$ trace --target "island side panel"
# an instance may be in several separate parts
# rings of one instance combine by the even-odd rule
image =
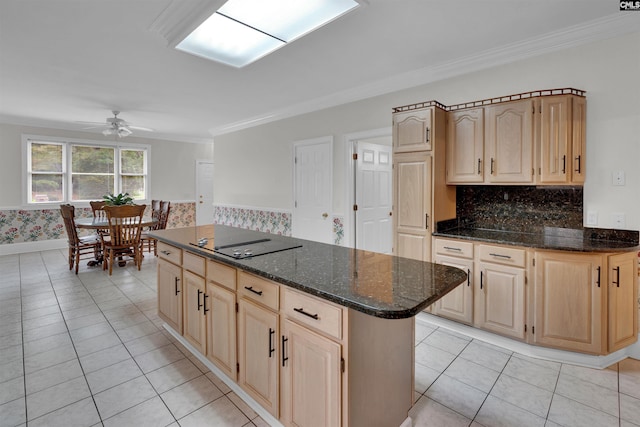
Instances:
[[[348,344],[348,427],[399,426],[404,422],[413,403],[414,377],[414,335],[415,321],[413,317],[405,319],[384,319],[375,317],[350,309],[348,315],[349,319]]]

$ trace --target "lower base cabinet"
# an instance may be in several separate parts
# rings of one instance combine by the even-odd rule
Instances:
[[[340,344],[299,325],[285,318],[282,323],[282,331],[283,343],[282,347],[281,386],[281,420],[285,425],[294,426],[341,426],[341,348]]]
[[[413,403],[414,377],[414,319],[383,319],[340,306],[209,259],[164,244],[167,254],[161,253],[158,262],[158,313],[167,324],[216,366],[284,426],[310,427],[341,427],[398,426],[404,422]]]
[[[277,341],[279,336],[278,323],[278,314],[247,300],[240,299],[238,306],[238,383],[246,392],[275,417],[279,418],[279,390]]]

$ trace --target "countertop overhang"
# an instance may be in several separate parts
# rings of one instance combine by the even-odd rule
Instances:
[[[467,279],[467,274],[458,268],[306,240],[220,225],[199,226],[153,231],[150,235],[166,243],[257,275],[352,309],[380,318],[397,319],[412,317],[445,295]],[[194,245],[202,237],[214,240],[216,246],[265,238],[281,240],[302,244],[299,248],[242,259],[235,259]]]

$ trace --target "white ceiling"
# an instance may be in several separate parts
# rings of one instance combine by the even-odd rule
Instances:
[[[138,131],[134,135],[194,142],[211,141],[213,136],[265,122],[413,86],[553,50],[637,31],[640,26],[640,13],[620,12],[617,0],[364,0],[358,9],[311,34],[240,70],[180,52],[170,47],[177,37],[206,18],[202,11],[213,12],[224,0],[1,0],[0,5],[0,122],[76,130],[86,127],[77,121],[103,122],[113,109],[121,110],[121,117],[135,125],[155,129],[153,133]]]

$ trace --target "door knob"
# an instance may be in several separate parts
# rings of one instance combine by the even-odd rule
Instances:
[[[324,218],[327,218],[328,216],[328,212],[327,214],[326,212],[322,214],[323,219]]]

